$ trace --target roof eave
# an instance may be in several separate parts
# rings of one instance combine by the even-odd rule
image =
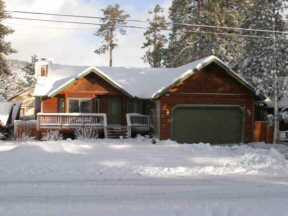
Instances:
[[[201,70],[207,66],[212,63],[215,63],[225,70],[228,74],[237,80],[243,85],[253,92],[256,98],[260,100],[264,100],[266,98],[264,95],[260,94],[258,95],[253,87],[247,82],[237,75],[234,71],[218,58],[215,56],[210,56],[203,62],[198,64],[192,71],[187,73],[182,77],[178,79],[171,84],[167,87],[160,90],[152,96],[153,99],[157,99],[163,95],[170,89],[177,85],[180,82],[185,80],[191,76],[196,72],[200,71]]]
[[[89,67],[89,68],[85,70],[80,73],[74,78],[71,79],[58,88],[53,91],[46,96],[50,97],[48,98],[56,96],[57,94],[70,86],[76,81],[80,79],[93,72],[94,73],[103,79],[108,83],[120,91],[127,96],[133,98],[133,96],[126,91],[115,82],[105,75],[102,71],[95,67]]]
[[[261,100],[265,100],[267,98],[262,94],[257,94],[256,89],[251,86],[252,85],[248,83],[248,82],[244,80],[235,73],[237,72],[235,72],[228,66],[223,62],[220,59],[216,58],[214,62],[221,67],[228,72],[229,75],[236,79],[243,85],[249,89],[249,90],[253,92],[257,99]]]

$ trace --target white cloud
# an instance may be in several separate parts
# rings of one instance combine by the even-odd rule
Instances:
[[[13,47],[18,50],[18,54],[14,54],[9,58],[15,58],[25,60],[29,60],[34,53],[40,57],[52,57],[57,63],[79,65],[108,65],[108,55],[97,55],[92,51],[99,46],[100,39],[93,35],[97,28],[92,26],[69,24],[63,24],[17,20],[12,19],[5,22],[16,31],[6,39],[12,42]],[[91,1],[85,3],[78,0],[51,0],[47,1],[39,0],[10,0],[6,2],[7,10],[18,10],[57,13],[102,16],[100,8],[105,8],[106,6],[99,2]],[[127,29],[127,35],[119,37],[119,46],[113,54],[114,66],[135,66],[139,67],[146,66],[141,58],[145,52],[141,47],[144,40],[143,31]],[[153,8],[153,4],[141,13],[136,13],[132,5],[123,5],[124,10],[130,14],[132,19],[147,20],[147,10]],[[13,16],[24,17],[28,17],[61,20],[65,18],[17,14],[13,14]],[[163,8],[167,9],[171,3],[171,0],[164,0]],[[84,22],[98,22],[100,21],[83,19]],[[73,19],[69,18],[69,20],[75,20],[79,21],[79,19]],[[134,24],[139,26],[139,23]]]

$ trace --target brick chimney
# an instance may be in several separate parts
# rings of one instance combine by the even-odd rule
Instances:
[[[51,70],[52,60],[53,59],[41,58],[40,60],[35,63],[35,78],[42,77],[48,77],[49,71],[50,68]]]

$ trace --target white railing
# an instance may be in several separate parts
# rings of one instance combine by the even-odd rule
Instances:
[[[145,115],[137,113],[127,113],[126,115],[127,125],[128,133],[128,137],[131,137],[132,133],[132,128],[134,128],[145,131],[149,131],[151,127],[150,123],[150,119],[149,115]]]
[[[107,117],[105,113],[38,113],[37,116],[37,128],[38,130],[43,129],[74,129],[83,127],[98,128],[103,128],[106,137],[107,133]]]

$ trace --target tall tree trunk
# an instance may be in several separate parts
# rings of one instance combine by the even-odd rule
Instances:
[[[274,127],[273,140],[273,144],[276,144],[278,142],[279,130],[279,124],[278,115],[279,115],[278,111],[279,107],[278,98],[278,78],[276,75],[274,83],[274,89],[275,87],[274,92]]]
[[[112,67],[113,60],[112,59],[113,45],[113,32],[111,28],[110,33],[110,41],[109,54],[109,58],[110,58],[109,62],[109,66]]]
[[[109,51],[110,53],[109,56],[110,54],[109,67],[112,67],[112,47],[110,45],[110,50]]]

